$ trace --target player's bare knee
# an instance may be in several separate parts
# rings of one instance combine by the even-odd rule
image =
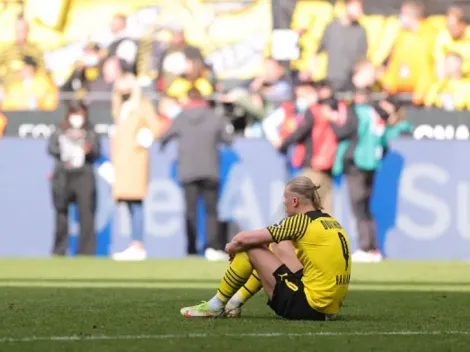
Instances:
[[[296,255],[295,251],[295,247],[293,245],[290,241],[284,241],[279,243],[271,245],[271,250],[277,257],[281,259],[287,256],[294,256]]]

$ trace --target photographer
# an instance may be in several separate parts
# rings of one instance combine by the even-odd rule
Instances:
[[[66,114],[49,141],[48,153],[56,159],[55,169],[52,179],[52,191],[53,201],[56,212],[55,237],[53,255],[65,255],[68,247],[68,209],[70,203],[76,202],[78,207],[80,229],[78,251],[78,255],[95,255],[95,240],[94,217],[96,202],[96,188],[93,170],[93,164],[100,154],[100,148],[99,141],[88,118],[87,107],[81,102],[72,102],[69,106]]]

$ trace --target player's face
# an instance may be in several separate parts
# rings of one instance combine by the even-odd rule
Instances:
[[[297,214],[297,210],[299,205],[299,197],[294,194],[290,192],[286,189],[284,192],[284,204],[285,210],[287,215],[290,216]]]

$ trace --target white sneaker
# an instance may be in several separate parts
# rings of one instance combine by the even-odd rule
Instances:
[[[355,251],[352,256],[352,261],[358,263],[367,263],[371,262],[371,258],[369,254],[370,253],[360,250]]]
[[[221,250],[216,250],[212,248],[207,248],[205,251],[205,258],[209,261],[228,261],[229,259],[229,255],[225,252]]]
[[[352,256],[352,261],[358,263],[377,263],[381,261],[382,260],[382,256],[380,252],[378,251],[374,251],[366,252],[361,250],[357,250]]]
[[[370,255],[371,262],[377,263],[382,261],[383,257],[380,251],[376,250],[378,251],[372,251],[368,252],[369,257]]]
[[[122,261],[141,261],[146,259],[147,257],[147,253],[145,249],[132,246],[121,252],[115,253],[111,256],[113,260]]]

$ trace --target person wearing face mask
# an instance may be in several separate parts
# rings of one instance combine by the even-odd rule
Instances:
[[[325,210],[330,213],[332,212],[332,184],[331,169],[333,165],[334,158],[337,145],[337,138],[329,123],[329,119],[326,114],[325,106],[329,104],[334,104],[333,109],[339,124],[345,119],[346,110],[346,106],[343,102],[339,102],[331,96],[317,101],[317,95],[316,91],[312,85],[301,84],[296,90],[297,94],[296,106],[303,112],[296,128],[284,138],[278,146],[279,151],[286,153],[288,149],[291,145],[295,145],[291,158],[291,162],[295,168],[301,168],[300,174],[309,178],[316,184],[320,185],[319,191]]]
[[[157,135],[161,132],[161,125],[157,117],[152,101],[142,95],[142,91],[135,76],[132,71],[132,67],[123,65],[123,74],[115,83],[112,101],[112,110],[115,126],[115,131],[111,141],[111,161],[115,171],[115,181],[113,185],[113,196],[117,203],[127,206],[130,214],[132,235],[130,246],[122,252],[114,253],[112,257],[116,260],[144,260],[148,256],[144,246],[144,230],[143,201],[147,193],[149,165],[149,149]]]
[[[101,74],[102,70],[102,55],[103,51],[99,45],[93,42],[89,42],[83,50],[83,56],[75,63],[75,68],[66,82],[62,85],[61,90],[67,92],[77,92],[98,91],[108,91],[111,89],[111,85],[105,82],[103,75]]]
[[[80,227],[79,234],[78,255],[94,255],[96,243],[95,228],[96,187],[93,169],[93,164],[98,158],[100,154],[100,147],[99,140],[93,129],[92,124],[88,121],[87,108],[82,102],[71,102],[65,117],[49,140],[48,153],[55,158],[56,163],[52,179],[52,189],[53,201],[56,212],[55,229],[55,236],[53,248],[53,254],[62,256],[66,254],[68,246],[68,210],[70,202],[75,202],[78,208],[79,222]]]

